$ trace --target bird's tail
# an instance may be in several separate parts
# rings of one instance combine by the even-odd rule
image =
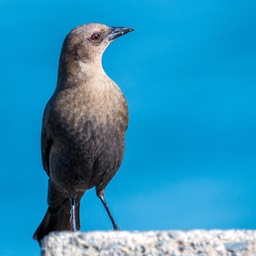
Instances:
[[[40,244],[41,239],[48,234],[53,231],[67,231],[71,230],[71,223],[70,219],[71,217],[70,212],[70,208],[69,199],[66,199],[61,205],[55,208],[51,208],[49,207],[41,223],[35,232],[33,236],[33,239],[38,240]],[[80,228],[80,220],[79,213],[80,203],[80,199],[76,204],[75,209],[75,211],[76,227],[78,231]]]

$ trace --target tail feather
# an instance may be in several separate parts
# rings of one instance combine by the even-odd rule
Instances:
[[[49,207],[41,223],[35,232],[33,236],[33,239],[37,240],[40,242],[41,239],[48,234],[53,231],[67,231],[72,230],[71,228],[70,217],[70,210],[69,201],[67,198],[61,205],[54,209]],[[75,210],[76,226],[78,231],[80,228],[80,216],[79,214],[80,202],[76,205]]]

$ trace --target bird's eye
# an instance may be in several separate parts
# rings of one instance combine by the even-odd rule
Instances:
[[[97,33],[93,33],[90,38],[92,41],[97,42],[101,37],[100,33],[96,32]]]

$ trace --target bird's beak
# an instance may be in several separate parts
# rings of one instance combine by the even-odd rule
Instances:
[[[113,40],[121,36],[134,30],[133,28],[119,27],[111,27],[110,33],[107,36],[107,37],[109,40]]]

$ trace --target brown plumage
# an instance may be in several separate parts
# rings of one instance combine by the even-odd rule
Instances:
[[[125,133],[128,123],[128,111],[125,97],[119,88],[105,73],[102,67],[102,54],[111,41],[120,36],[133,30],[129,28],[109,27],[101,24],[91,23],[76,28],[69,33],[63,43],[59,65],[57,86],[53,95],[48,102],[44,112],[42,128],[41,145],[43,166],[49,178],[48,191],[48,209],[45,216],[34,235],[34,239],[40,240],[51,231],[74,230],[80,229],[79,210],[80,200],[86,190],[96,187],[96,193],[104,205],[112,222],[114,229],[119,230],[104,200],[104,189],[117,171],[123,158],[125,139]]]

